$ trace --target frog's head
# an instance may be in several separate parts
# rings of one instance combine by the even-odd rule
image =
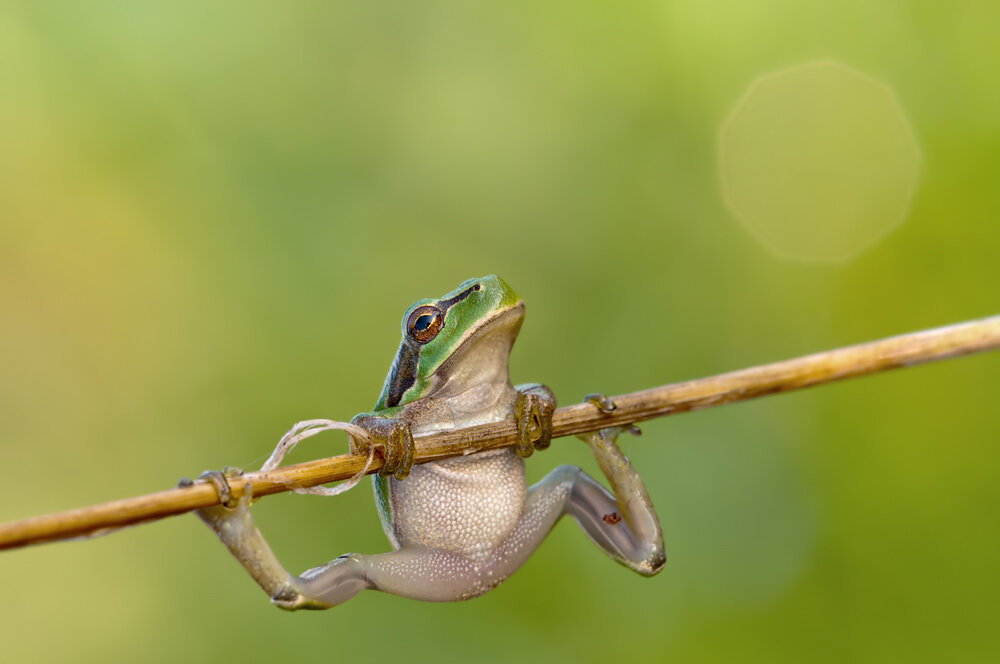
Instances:
[[[465,281],[454,290],[438,299],[417,300],[402,317],[402,340],[375,410],[400,406],[431,395],[452,379],[473,379],[477,376],[495,376],[501,373],[505,381],[508,354],[522,323],[524,312],[524,303],[503,280],[494,275]]]

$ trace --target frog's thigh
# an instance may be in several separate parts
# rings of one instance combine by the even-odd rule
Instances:
[[[334,606],[343,603],[362,590],[369,588],[405,597],[426,601],[451,601],[473,597],[490,588],[483,588],[474,565],[465,557],[445,551],[415,547],[405,547],[394,552],[372,555],[347,554],[324,565],[308,570],[295,578],[293,589],[298,595],[289,599],[294,608],[309,608]],[[284,605],[281,597],[276,602]]]
[[[410,546],[388,553],[358,557],[368,581],[374,589],[409,598],[425,601],[452,601],[475,597],[489,588],[481,588],[480,576],[474,563],[462,555],[441,550]]]
[[[561,516],[566,513],[573,488],[583,473],[578,467],[565,465],[556,468],[529,489],[522,514],[512,533],[500,544],[490,559],[484,574],[494,581],[493,585],[505,579],[522,565],[549,533]]]

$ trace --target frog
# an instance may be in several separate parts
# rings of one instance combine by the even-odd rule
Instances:
[[[629,427],[610,427],[582,434],[610,486],[610,491],[575,465],[560,465],[528,488],[525,478],[525,459],[550,445],[556,400],[550,389],[538,383],[511,385],[507,360],[524,319],[525,303],[499,276],[489,275],[466,281],[440,298],[418,300],[402,315],[401,341],[373,411],[355,416],[351,422],[365,429],[384,461],[373,481],[375,503],[392,551],[370,555],[349,553],[296,575],[286,571],[255,524],[249,508],[254,498],[248,482],[237,500],[230,487],[243,473],[233,468],[202,473],[219,491],[221,503],[195,511],[276,605],[285,610],[326,609],[342,604],[366,589],[424,601],[458,601],[480,596],[510,577],[538,547],[562,516],[570,515],[592,541],[612,559],[643,576],[655,576],[665,565],[661,525],[643,482],[615,441]],[[416,436],[513,418],[518,430],[517,444],[414,465]],[[605,413],[614,406],[611,399],[587,397]]]

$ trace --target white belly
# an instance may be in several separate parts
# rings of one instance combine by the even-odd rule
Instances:
[[[406,480],[388,479],[388,506],[392,511],[385,523],[387,534],[397,548],[414,545],[457,553],[473,559],[485,558],[513,530],[521,514],[526,494],[523,460],[510,447],[461,457],[456,457],[414,466]]]

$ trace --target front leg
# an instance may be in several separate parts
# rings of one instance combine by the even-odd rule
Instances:
[[[554,394],[548,387],[535,383],[516,385],[517,399],[515,403],[514,414],[518,429],[519,441],[516,447],[517,454],[524,458],[530,457],[535,449],[542,450],[549,446],[552,436],[552,417],[557,405]]]
[[[246,483],[242,496],[234,501],[229,485],[230,480],[236,482],[242,473],[234,469],[227,469],[225,474],[215,471],[208,471],[201,476],[212,482],[219,491],[223,504],[196,510],[197,515],[219,538],[231,553],[278,607],[288,610],[307,609],[324,609],[343,603],[362,590],[371,587],[363,568],[362,558],[353,554],[342,556],[318,568],[293,576],[285,570],[256,526],[249,509],[252,498],[250,484]],[[190,480],[181,480],[180,486],[191,485]]]

